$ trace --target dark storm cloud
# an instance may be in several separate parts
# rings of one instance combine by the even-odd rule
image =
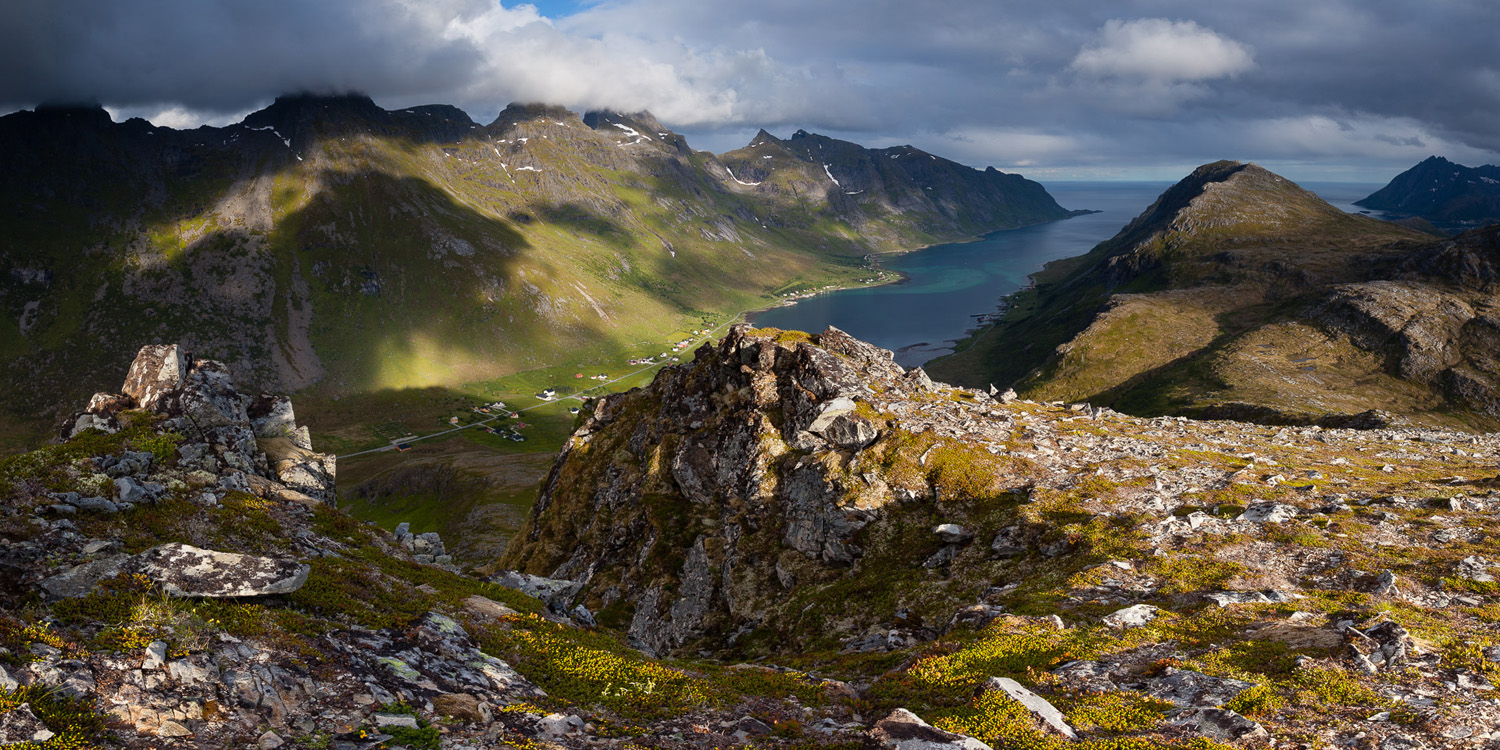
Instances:
[[[508,100],[545,100],[576,107],[649,108],[708,148],[734,147],[763,125],[778,133],[798,127],[841,133],[876,143],[911,143],[974,163],[1074,175],[1128,173],[1145,165],[1180,165],[1228,156],[1294,165],[1345,164],[1385,171],[1437,152],[1465,161],[1494,160],[1500,141],[1500,59],[1491,38],[1500,24],[1500,5],[1486,0],[1250,0],[1232,3],[1143,0],[1133,3],[873,0],[605,0],[564,19],[543,19],[534,8],[476,0],[326,0],[300,3],[173,0],[128,3],[11,1],[0,12],[0,101],[23,105],[45,100],[98,100],[118,107],[242,111],[286,90],[365,90],[387,106],[450,101],[485,120]],[[191,120],[193,114],[174,109],[169,119]]]
[[[169,103],[214,110],[239,109],[290,90],[336,91],[359,89],[397,95],[452,88],[452,81],[465,81],[484,56],[471,44],[431,37],[402,4],[383,2],[332,2],[173,0],[122,2],[115,0],[7,0],[0,12],[0,101],[13,103],[101,101],[121,105]]]

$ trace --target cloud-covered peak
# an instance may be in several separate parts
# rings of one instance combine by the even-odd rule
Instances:
[[[532,5],[501,0],[143,0],[139,2],[16,0],[0,4],[0,111],[51,101],[99,101],[118,117],[139,116],[178,127],[234,121],[288,91],[366,91],[385,108],[449,102],[485,123],[508,101],[544,102],[578,111],[652,112],[699,147],[725,151],[742,145],[761,126],[781,133],[803,128],[873,144],[911,143],[970,162],[1072,176],[1125,174],[1158,165],[1191,165],[1233,155],[1276,165],[1354,164],[1379,181],[1435,151],[1468,163],[1500,159],[1500,68],[1494,64],[1493,29],[1500,28],[1500,3],[1449,3],[1438,13],[1403,0],[1265,0],[1255,3],[1193,3],[1131,16],[1128,5],[1071,0],[1019,5],[982,0],[867,0],[857,3],[808,3],[802,0],[615,0]]]

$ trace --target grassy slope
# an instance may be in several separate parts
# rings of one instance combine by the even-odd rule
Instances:
[[[243,378],[293,392],[315,382],[310,398],[433,386],[451,387],[552,365],[614,361],[701,323],[765,304],[777,291],[856,283],[866,252],[897,250],[995,228],[964,214],[939,221],[889,210],[866,196],[832,195],[818,167],[789,153],[775,171],[788,190],[747,191],[726,177],[712,155],[687,151],[676,138],[638,142],[614,128],[589,129],[573,115],[506,116],[492,126],[425,131],[405,119],[385,121],[363,109],[292,123],[279,104],[255,118],[281,129],[271,132],[238,127],[177,133],[143,124],[109,125],[75,113],[42,137],[8,135],[18,145],[0,192],[6,226],[0,348],[12,386],[7,406],[40,425],[97,389],[148,340],[180,340],[235,367]],[[19,279],[29,268],[50,272],[50,280],[28,284]],[[38,303],[27,333],[18,327],[29,302]]]
[[[1053,265],[1037,277],[1038,287],[1018,295],[1005,320],[973,337],[959,353],[929,366],[936,377],[966,384],[1014,383],[1029,396],[1049,400],[1088,400],[1143,414],[1183,413],[1226,402],[1252,403],[1315,418],[1327,413],[1353,413],[1376,407],[1405,412],[1427,412],[1437,406],[1425,390],[1384,374],[1380,359],[1320,336],[1322,357],[1314,363],[1307,329],[1292,333],[1288,319],[1310,295],[1332,283],[1363,279],[1375,267],[1407,252],[1418,236],[1402,228],[1343,213],[1276,175],[1251,167],[1205,185],[1152,224],[1152,211],[1084,257]],[[1432,419],[1455,424],[1438,414]]]

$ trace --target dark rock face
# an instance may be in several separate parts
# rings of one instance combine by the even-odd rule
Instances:
[[[888,353],[832,329],[818,337],[827,347],[804,342],[788,346],[736,327],[717,348],[702,347],[691,365],[665,370],[653,386],[650,404],[639,391],[607,397],[566,447],[537,501],[534,518],[540,518],[560,501],[574,507],[584,486],[593,488],[589,512],[613,517],[613,528],[589,527],[582,538],[557,548],[535,521],[525,542],[513,544],[506,560],[555,578],[578,580],[586,596],[600,597],[602,606],[627,596],[636,602],[630,632],[639,645],[655,653],[675,650],[712,629],[737,628],[764,616],[759,603],[784,591],[779,578],[744,562],[751,546],[791,550],[817,569],[834,570],[853,565],[863,553],[853,537],[895,499],[888,485],[850,478],[844,466],[849,456],[878,439],[880,432],[873,422],[857,414],[857,400],[871,395],[869,372],[895,378],[904,373]],[[591,481],[576,476],[601,433],[618,436],[622,450],[657,467],[657,476],[634,466],[634,461],[616,462]],[[648,558],[661,536],[686,533],[682,559],[662,575],[648,574],[626,561]],[[688,521],[667,529],[652,521],[651,499],[659,497],[686,513],[719,517],[705,528]],[[618,562],[625,579],[606,584],[597,574]],[[643,408],[655,413],[615,426],[622,409],[638,416]],[[923,386],[896,381],[902,392],[920,391]],[[781,460],[795,450],[801,459]],[[726,504],[743,511],[724,514]]]
[[[1488,165],[1472,168],[1457,164],[1434,155],[1397,176],[1384,188],[1359,201],[1355,205],[1382,211],[1421,217],[1441,226],[1456,227],[1476,225],[1500,220],[1500,166]]]

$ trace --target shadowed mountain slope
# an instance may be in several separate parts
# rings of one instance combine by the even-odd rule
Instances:
[[[1500,166],[1486,165],[1472,168],[1457,164],[1441,157],[1433,156],[1398,175],[1387,186],[1354,204],[1364,207],[1394,214],[1419,217],[1441,227],[1462,230],[1500,221]]]
[[[101,109],[42,108],[0,118],[0,351],[6,408],[25,415],[45,414],[102,386],[103,374],[123,365],[143,340],[177,340],[226,362],[238,375],[288,390],[315,388],[320,395],[465,382],[550,364],[560,357],[609,357],[623,347],[763,303],[774,292],[853,281],[862,256],[1067,216],[1036,183],[944,162],[946,182],[931,175],[924,200],[896,205],[885,191],[875,198],[822,189],[783,194],[746,191],[713,154],[695,152],[647,113],[575,113],[542,105],[512,105],[483,127],[455,108],[435,105],[386,112],[364,96],[287,96],[233,126],[179,131],[138,120],[115,124]],[[844,143],[851,160],[864,150]]]

